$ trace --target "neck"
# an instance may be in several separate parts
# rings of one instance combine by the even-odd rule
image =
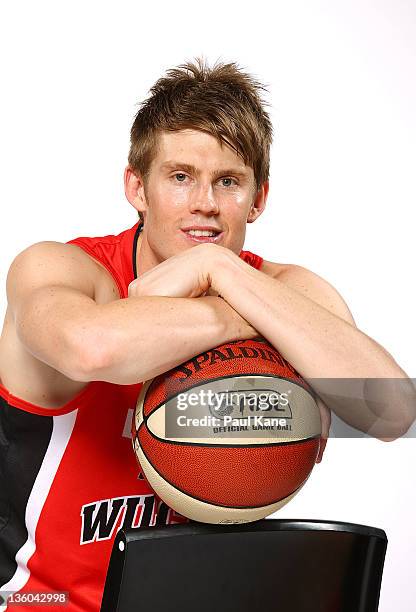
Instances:
[[[153,268],[161,262],[157,260],[149,246],[147,239],[147,235],[145,229],[143,228],[140,233],[137,241],[136,252],[136,264],[137,278]]]

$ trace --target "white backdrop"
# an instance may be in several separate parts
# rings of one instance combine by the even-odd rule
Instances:
[[[410,376],[416,377],[414,316],[415,298],[411,240],[414,233],[416,138],[416,2],[401,0],[298,0],[249,3],[212,0],[207,4],[179,0],[174,3],[102,2],[14,2],[3,8],[0,29],[0,50],[3,60],[0,123],[1,170],[0,195],[3,217],[0,266],[1,308],[5,309],[4,287],[7,270],[15,254],[32,243],[45,239],[65,241],[79,235],[114,234],[136,223],[135,213],[124,198],[122,180],[129,142],[129,128],[139,101],[165,69],[202,54],[209,60],[235,60],[269,85],[275,131],[268,210],[249,230],[245,247],[274,261],[298,263],[320,274],[335,286],[348,303],[359,328],[385,346]],[[379,611],[413,612],[416,599],[414,556],[416,551],[414,472],[416,457],[414,438],[407,438],[388,444],[371,439],[351,440],[330,439],[322,465],[318,465],[301,493],[276,516],[341,520],[384,528],[390,537]]]

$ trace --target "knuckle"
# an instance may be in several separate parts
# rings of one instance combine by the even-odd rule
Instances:
[[[214,251],[218,249],[220,247],[219,246],[213,243],[206,242],[208,243],[203,243],[196,246],[194,249],[198,249],[200,251],[205,251],[209,252],[210,251]]]
[[[135,297],[139,297],[140,295],[141,284],[136,280],[131,283],[130,284],[128,288],[128,295],[131,296]]]

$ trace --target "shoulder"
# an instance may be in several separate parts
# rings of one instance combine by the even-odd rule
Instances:
[[[352,325],[356,326],[354,319],[350,310],[344,299],[334,286],[317,274],[310,270],[302,266],[294,264],[282,264],[264,260],[260,269],[263,272],[302,294]]]
[[[15,257],[10,266],[7,278],[7,293],[11,294],[26,289],[32,289],[49,284],[71,286],[93,297],[97,285],[100,281],[101,271],[98,265],[81,249],[75,245],[51,241],[43,241],[28,246]]]

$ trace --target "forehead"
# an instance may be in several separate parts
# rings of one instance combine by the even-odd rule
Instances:
[[[188,129],[172,132],[162,132],[158,135],[157,152],[152,165],[161,167],[162,165],[172,161],[196,166],[202,168],[233,167],[245,174],[251,174],[252,168],[246,165],[241,157],[229,146],[225,143],[220,142],[212,135],[201,131],[195,130]]]

